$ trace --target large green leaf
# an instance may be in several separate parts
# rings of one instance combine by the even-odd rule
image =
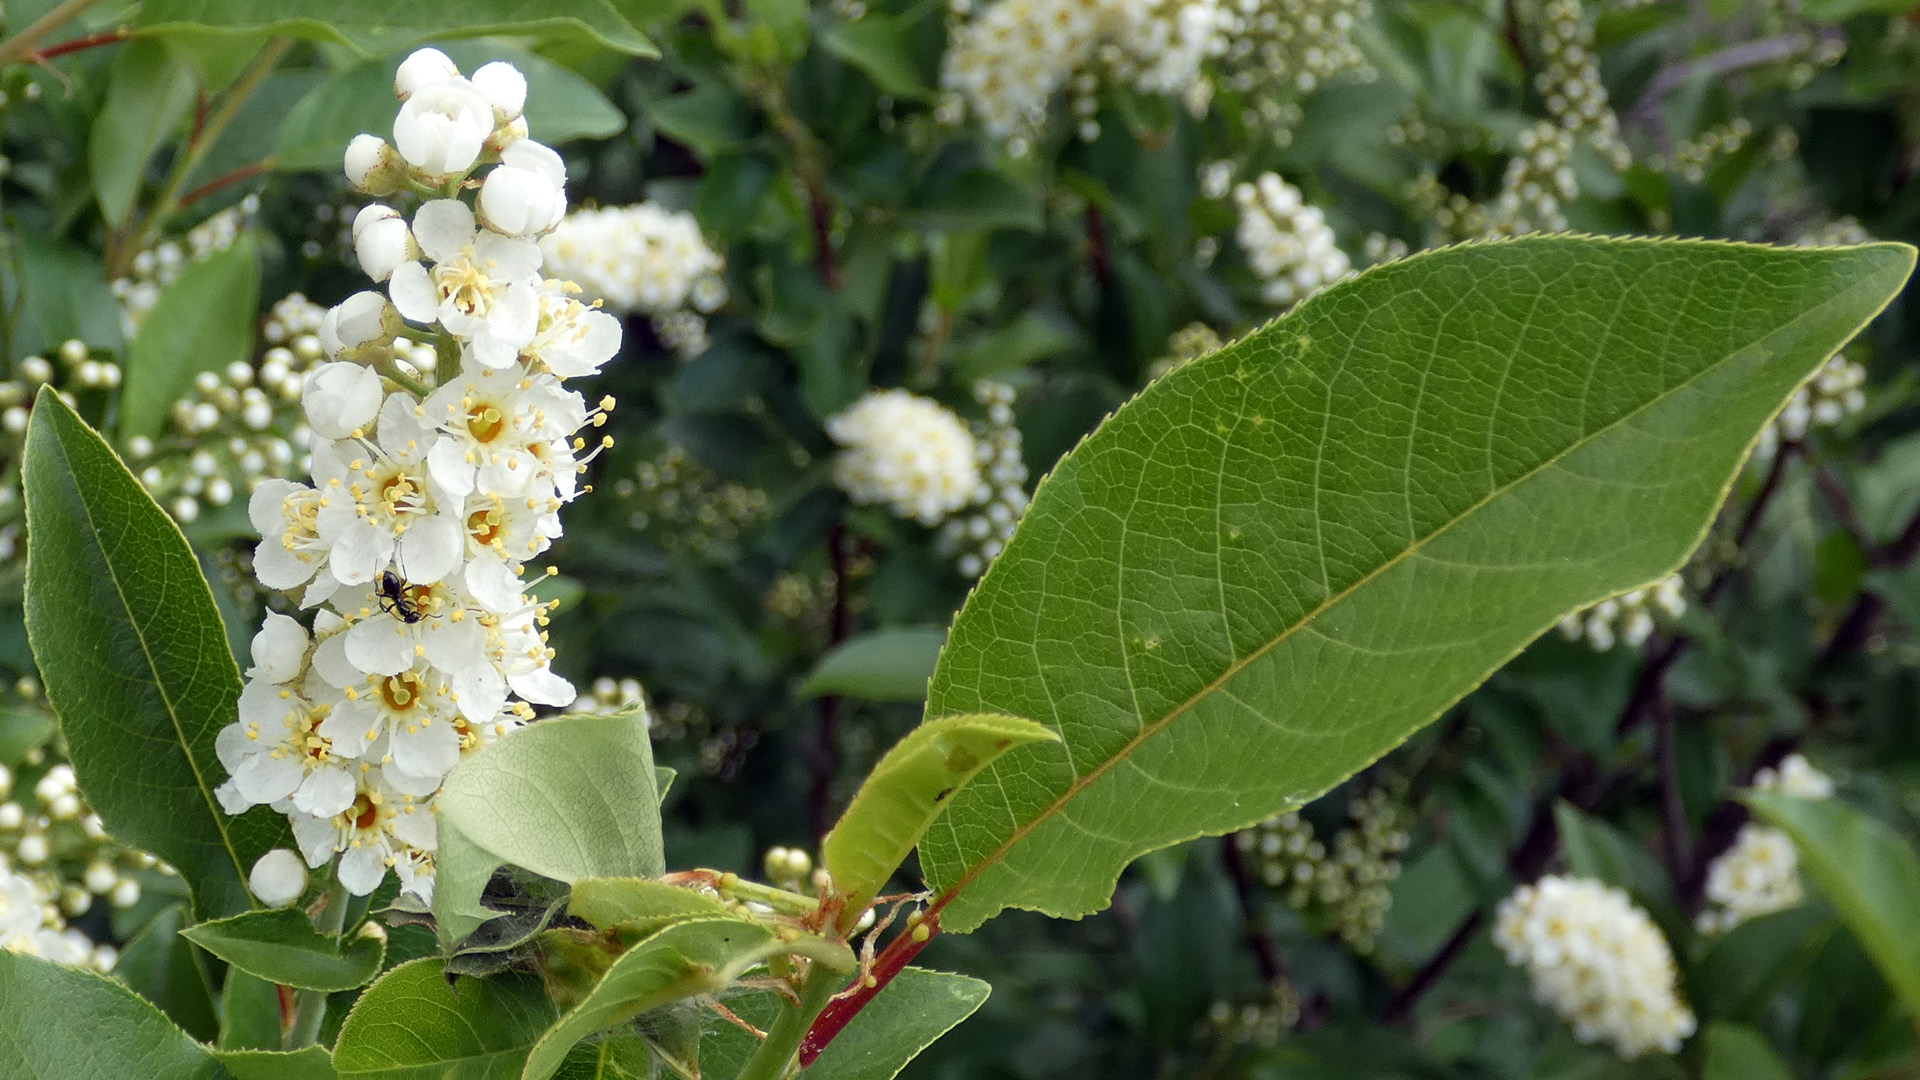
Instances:
[[[1793,1074],[1767,1040],[1758,1031],[1743,1025],[1715,1021],[1708,1025],[1704,1033],[1705,1055],[1702,1080],[1793,1080]]]
[[[169,1080],[215,1080],[223,1074],[210,1053],[167,1020],[160,1011],[121,984],[93,973],[0,949],[0,1076],[65,1080],[127,1080],[134,1077],[163,1077]]]
[[[761,924],[730,918],[682,921],[638,942],[615,961],[589,993],[541,1036],[528,1058],[521,1080],[550,1080],[574,1046],[583,1039],[653,1009],[690,996],[717,993],[750,968],[785,947],[773,930]]]
[[[225,777],[213,747],[218,730],[235,719],[240,680],[208,585],[181,533],[98,436],[51,391],[43,387],[32,412],[26,447],[25,488],[29,537],[25,609],[28,635],[51,702],[60,719],[81,790],[115,837],[172,863],[192,889],[195,912],[201,919],[236,913],[251,906],[244,880],[255,860],[269,848],[292,845],[285,817],[263,807],[235,819],[223,813],[213,791]]]
[[[379,937],[360,935],[342,945],[334,937],[321,933],[304,912],[288,909],[247,912],[234,917],[195,925],[181,931],[182,935],[236,968],[280,985],[331,992],[352,989],[368,982],[379,972],[385,953],[384,943]]]
[[[851,637],[824,656],[802,684],[800,697],[842,696],[871,701],[924,701],[928,682],[947,632],[940,628],[893,628]]]
[[[195,376],[204,371],[224,371],[232,362],[249,360],[253,347],[260,274],[255,240],[244,231],[228,249],[186,267],[162,292],[129,345],[124,389],[121,399],[118,434],[122,440],[137,436],[157,437],[167,423],[173,404],[191,389]]]
[[[302,14],[275,0],[151,0],[141,6],[137,22],[148,32],[180,31],[241,33],[265,30],[294,37],[341,42],[371,57],[437,39],[507,34],[576,39],[638,56],[657,56],[657,51],[608,0],[417,0],[399,5],[385,0],[336,0],[324,7],[324,14]]]
[[[438,799],[439,845],[434,910],[443,945],[460,940],[492,914],[479,905],[479,896],[494,869],[506,863],[567,883],[590,877],[658,876],[664,872],[661,826],[649,734],[638,711],[607,716],[581,714],[551,719],[517,731],[463,761],[448,778]]]
[[[1828,898],[1913,1017],[1920,1019],[1920,856],[1895,830],[1836,799],[1817,800],[1754,792],[1743,797],[1758,818],[1788,833],[1799,852],[1802,868]]]
[[[309,1046],[299,1051],[289,1052],[254,1050],[216,1051],[216,1056],[234,1080],[335,1080],[336,1075],[329,1052],[322,1046]]]
[[[1758,432],[1800,381],[1889,301],[1914,265],[1905,245],[1806,250],[1701,242],[1542,237],[1440,250],[1383,266],[1323,292],[1277,322],[1154,383],[1089,436],[1040,486],[1016,534],[959,613],[930,688],[928,716],[992,711],[1046,722],[1065,742],[1014,749],[956,798],[922,843],[922,861],[952,929],[967,930],[1010,905],[1073,917],[1104,907],[1121,869],[1136,855],[1198,835],[1228,833],[1315,797],[1404,740],[1573,608],[1663,576],[1695,547]]]
[[[341,1080],[497,1080],[518,1076],[530,1048],[556,1017],[557,1011],[537,978],[521,973],[506,973],[485,979],[447,979],[441,959],[431,958],[408,962],[390,971],[361,995],[342,1027],[334,1052],[334,1067]]]
[[[808,1080],[890,1080],[926,1048],[977,1010],[990,994],[991,986],[970,976],[906,967],[850,1022],[801,1075]],[[736,1075],[758,1044],[755,1038],[734,1026],[717,1026],[702,1045],[701,1063],[704,1074],[720,1077]],[[780,1005],[773,993],[761,992],[730,997],[726,1005],[747,1021],[765,1029],[772,1022]]]
[[[843,815],[822,842],[821,859],[846,902],[844,926],[861,915],[932,824],[965,786],[992,762],[1015,747],[1041,742],[1058,742],[1058,735],[1041,724],[1014,717],[983,714],[946,717],[926,722],[909,733],[876,764]]]
[[[181,125],[196,99],[196,82],[187,61],[161,40],[136,40],[123,46],[110,67],[107,93],[91,129],[88,148],[89,173],[106,222],[116,227],[124,223],[132,212],[147,165],[162,143]]]

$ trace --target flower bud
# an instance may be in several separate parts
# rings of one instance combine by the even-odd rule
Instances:
[[[355,363],[337,362],[323,365],[308,376],[303,396],[303,402],[309,423],[315,433],[329,439],[344,439],[370,424],[378,413],[383,398],[380,376],[369,368]]]
[[[482,186],[478,201],[481,220],[490,229],[510,236],[523,237],[543,233],[558,224],[565,214],[565,167],[558,154],[551,149],[530,139],[522,139],[509,146],[501,155],[501,164],[488,174]]]
[[[393,208],[375,202],[363,208],[355,218],[352,231],[355,252],[364,271],[376,282],[387,280],[398,265],[415,257],[415,246],[405,220]]]
[[[254,865],[249,876],[249,887],[257,899],[270,908],[284,908],[296,901],[305,891],[308,879],[308,870],[301,858],[290,849],[276,848],[261,856]]]
[[[409,55],[399,66],[395,74],[394,89],[397,97],[404,101],[424,86],[458,77],[460,73],[458,67],[445,53],[433,48],[422,48]]]
[[[399,190],[404,179],[405,165],[393,148],[377,135],[359,134],[350,142],[344,157],[344,172],[349,182],[356,190],[378,197],[389,195]]]
[[[524,109],[527,92],[527,83],[523,74],[511,64],[504,61],[495,61],[482,66],[472,76],[471,82],[493,107],[496,124],[504,125],[520,117]]]
[[[497,155],[516,142],[529,136],[528,124],[523,116],[497,127],[487,140],[486,150]]]
[[[352,359],[359,355],[361,350],[370,345],[383,345],[391,341],[403,325],[399,313],[382,294],[371,291],[364,291],[355,294],[323,315],[319,331],[320,340],[327,353],[336,358]]]
[[[406,101],[394,119],[394,145],[406,162],[437,182],[465,173],[473,166],[495,127],[492,105],[469,81],[456,76],[421,86]]]

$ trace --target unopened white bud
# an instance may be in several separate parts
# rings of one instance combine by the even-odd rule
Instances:
[[[123,909],[132,907],[138,902],[141,896],[141,888],[139,882],[132,878],[123,878],[113,889],[109,899],[114,907]]]
[[[495,61],[482,66],[472,76],[472,83],[492,106],[497,124],[506,124],[520,117],[523,111],[527,94],[527,83],[523,74],[511,64],[504,61]]]
[[[565,164],[552,149],[530,139],[520,139],[501,153],[501,164],[487,175],[478,198],[479,215],[483,223],[492,230],[516,237],[536,235],[552,228],[565,216]]]
[[[308,870],[302,859],[290,849],[276,848],[261,856],[254,865],[249,876],[249,888],[261,902],[272,908],[282,908],[290,905],[299,898],[306,888],[308,880]]]
[[[438,49],[423,48],[415,51],[402,62],[396,71],[394,89],[396,96],[404,101],[424,86],[459,76],[459,69],[452,59]]]
[[[355,252],[364,272],[376,282],[388,280],[395,268],[414,257],[415,249],[411,233],[404,219],[393,208],[375,202],[361,209],[355,219],[352,230]]]
[[[455,76],[421,86],[409,96],[394,121],[394,144],[407,163],[436,181],[463,174],[473,166],[495,127],[492,105],[469,81]]]
[[[344,170],[347,180],[356,190],[378,197],[390,195],[399,190],[404,180],[405,164],[393,147],[375,134],[359,134],[349,144],[344,156]]]
[[[337,358],[353,356],[369,345],[383,345],[392,340],[404,323],[399,313],[384,295],[369,290],[356,293],[329,310],[322,319],[319,336],[326,353]]]
[[[303,402],[309,423],[315,432],[328,439],[344,439],[369,425],[377,415],[383,399],[380,377],[371,369],[355,363],[337,362],[323,365],[308,376],[303,393]]]

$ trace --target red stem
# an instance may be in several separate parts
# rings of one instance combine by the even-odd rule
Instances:
[[[183,195],[179,202],[179,208],[183,209],[194,204],[201,199],[229,185],[249,179],[272,169],[277,163],[274,158],[267,158],[232,170],[201,185]]]
[[[834,999],[816,1018],[803,1038],[799,1053],[802,1068],[810,1066],[828,1045],[854,1018],[875,997],[919,954],[940,930],[937,912],[929,911],[911,928],[895,937],[877,958],[866,982],[850,994]],[[918,934],[922,927],[929,931],[924,938]]]
[[[129,38],[133,35],[130,29],[123,27],[69,40],[29,54],[22,61],[32,63],[42,63],[56,57],[99,46],[115,43]]]

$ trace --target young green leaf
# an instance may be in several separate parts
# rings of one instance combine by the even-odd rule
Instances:
[[[636,712],[607,716],[581,714],[555,718],[515,732],[463,761],[449,776],[438,799],[439,843],[434,907],[443,946],[458,941],[492,915],[479,905],[479,896],[494,868],[508,863],[569,884],[588,877],[657,876],[664,872],[659,805],[648,731]]]
[[[323,1046],[309,1046],[301,1050],[290,1052],[256,1050],[216,1051],[216,1057],[234,1080],[333,1080],[337,1077],[330,1054]]]
[[[799,697],[843,696],[870,701],[924,701],[927,685],[946,635],[944,628],[894,628],[858,635],[845,641],[824,656],[802,684]]]
[[[683,919],[697,917],[720,917],[728,914],[726,907],[715,897],[655,880],[629,877],[584,879],[574,883],[568,913],[600,929],[621,925],[643,932]]]
[[[180,127],[195,101],[196,83],[187,61],[161,40],[135,40],[122,46],[109,71],[106,96],[90,132],[88,151],[89,173],[106,222],[115,228],[124,224],[132,213],[147,166],[158,147]]]
[[[989,711],[1031,717],[1060,732],[1064,744],[1017,748],[959,795],[920,846],[949,929],[965,931],[1010,905],[1073,918],[1106,905],[1121,869],[1138,854],[1197,835],[1231,832],[1315,797],[1403,741],[1571,609],[1665,575],[1695,547],[1759,431],[1801,380],[1888,302],[1907,278],[1915,253],[1903,245],[1815,249],[1557,236],[1443,249],[1380,267],[1307,300],[1281,321],[1157,381],[1090,435],[1040,486],[1014,537],[958,614],[930,688],[928,716]]]
[[[158,436],[168,422],[173,404],[190,390],[196,375],[206,371],[223,372],[233,361],[247,361],[252,355],[259,286],[259,260],[253,235],[243,231],[228,249],[188,266],[162,292],[129,345],[124,389],[121,400],[117,435],[122,439]]]
[[[517,1076],[531,1047],[558,1015],[538,978],[513,971],[485,979],[462,978],[450,982],[437,957],[403,963],[363,992],[343,1025],[335,1046],[333,1066],[341,1080],[425,1080],[444,1077],[505,1078]]]
[[[95,973],[0,949],[0,1077],[57,1077],[61,1080],[127,1080],[132,1077],[164,1077],[170,1080],[217,1080],[223,1074],[209,1051],[173,1025],[157,1009],[121,984]]]
[[[550,1080],[574,1046],[585,1038],[660,1006],[688,997],[721,991],[749,968],[788,947],[770,928],[747,920],[697,918],[669,926],[634,945],[614,962],[589,994],[540,1037],[529,1056],[520,1080]]]
[[[115,837],[172,863],[192,889],[195,912],[200,919],[236,913],[252,905],[244,880],[257,857],[273,847],[292,846],[284,816],[263,808],[236,818],[223,812],[213,790],[226,778],[213,747],[218,730],[235,719],[240,680],[211,592],[184,537],[102,440],[50,388],[42,388],[32,413],[27,439],[24,485],[29,533],[25,611],[28,634],[51,703],[60,719],[81,791]]]
[[[305,913],[291,909],[253,911],[222,920],[202,923],[182,930],[182,935],[234,967],[277,984],[329,992],[347,990],[366,984],[379,972],[385,953],[384,941],[364,934],[344,943],[319,931]]]
[[[1708,1025],[1704,1033],[1705,1055],[1702,1080],[1792,1080],[1793,1074],[1764,1036],[1752,1028],[1738,1024],[1715,1022]]]
[[[1920,1019],[1920,857],[1911,845],[1890,827],[1838,800],[1797,798],[1780,794],[1752,792],[1742,797],[1759,819],[1787,833],[1799,851],[1802,868],[1833,904],[1913,1018]]]
[[[562,6],[511,0],[423,0],[397,5],[381,0],[333,0],[317,15],[304,14],[272,0],[154,0],[142,5],[136,21],[147,34],[264,31],[306,39],[340,42],[369,57],[394,52],[432,40],[493,35],[529,36],[577,41],[643,57],[658,56],[658,50],[607,0],[575,0]]]
[[[1034,743],[1058,741],[1059,736],[1041,724],[1011,716],[982,714],[945,717],[923,723],[887,752],[860,787],[844,814],[821,844],[822,861],[846,901],[845,916],[850,921],[860,916],[927,830],[966,785],[997,758],[1016,747]]]
[[[961,975],[910,967],[904,969],[836,1037],[802,1074],[807,1080],[889,1080],[936,1040],[970,1016],[988,998],[991,987],[984,981]],[[701,1047],[703,1073],[721,1078],[736,1074],[758,1044],[750,1034],[730,1025],[716,1027]],[[771,1023],[779,1007],[778,999],[767,991],[729,997],[727,1006],[744,1019],[764,1029]]]

